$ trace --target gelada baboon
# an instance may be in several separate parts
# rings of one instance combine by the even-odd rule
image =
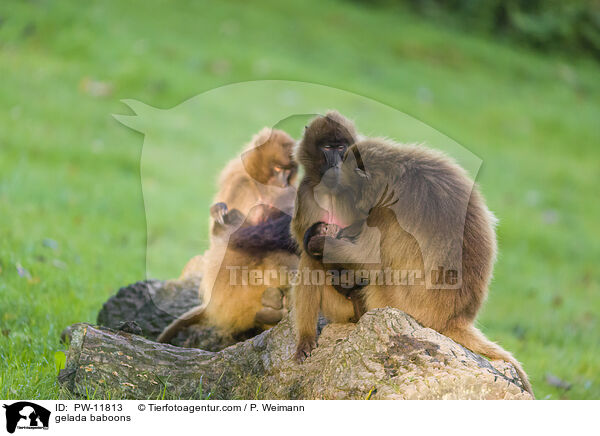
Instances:
[[[292,235],[302,250],[298,270],[355,271],[355,282],[345,286],[316,283],[303,277],[294,288],[294,302],[297,337],[296,359],[302,362],[316,345],[316,328],[319,311],[332,322],[347,322],[360,316],[364,311],[388,306],[401,309],[423,324],[453,339],[476,353],[510,362],[517,370],[528,392],[533,393],[527,377],[518,361],[508,352],[486,338],[473,324],[487,293],[496,253],[495,219],[486,206],[479,192],[464,170],[445,155],[422,146],[402,145],[383,139],[359,138],[353,124],[336,112],[330,112],[313,120],[306,129],[295,156],[306,171],[298,189],[295,212],[291,225]],[[370,274],[374,269],[376,273],[387,271],[419,271],[414,281],[389,282],[385,274]],[[434,273],[445,270],[442,282]]]
[[[296,191],[297,163],[292,155],[295,142],[285,131],[265,127],[246,144],[240,155],[228,162],[218,177],[217,192],[210,210],[209,232],[211,244],[211,248],[216,245],[222,248],[223,244],[242,223],[247,227],[268,222],[267,227],[257,226],[235,235],[235,243],[236,247],[266,252],[276,249],[282,244],[293,244],[286,236],[288,232],[286,229],[293,209]],[[196,274],[204,270],[204,256],[211,253],[194,257],[187,262],[180,275],[180,279]],[[275,229],[281,233],[276,237]],[[274,224],[271,220],[277,220]]]
[[[284,131],[265,128],[250,141],[241,156],[229,162],[219,177],[219,190],[210,211],[210,247],[203,255],[192,258],[181,273],[183,277],[199,272],[203,275],[199,292],[204,303],[190,310],[171,323],[157,339],[162,342],[169,342],[182,328],[202,322],[219,328],[222,333],[235,336],[251,331],[259,331],[270,327],[278,322],[285,312],[282,307],[283,295],[263,294],[268,287],[271,291],[282,284],[287,285],[287,271],[295,269],[298,261],[297,249],[288,229],[295,197],[294,184],[298,166],[292,156],[294,140]],[[242,275],[247,270],[258,271],[262,278],[258,283],[250,281]]]
[[[277,129],[263,128],[250,142],[239,157],[229,162],[220,174],[218,185],[218,191],[210,210],[211,218],[211,234],[221,231],[221,227],[239,224],[241,217],[245,218],[246,223],[250,225],[262,222],[272,213],[272,207],[291,215],[295,196],[295,189],[288,189],[295,184],[297,165],[292,155],[295,142],[286,132]],[[230,214],[234,209],[238,212]]]

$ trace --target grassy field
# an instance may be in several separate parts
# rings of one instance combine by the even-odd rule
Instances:
[[[145,277],[146,221],[140,181],[140,157],[144,136],[119,124],[110,114],[128,112],[119,101],[130,97],[160,108],[170,108],[205,90],[240,81],[260,79],[298,80],[336,87],[376,99],[421,120],[457,141],[484,161],[478,180],[490,207],[499,218],[500,253],[489,299],[478,321],[486,336],[501,343],[522,361],[538,398],[600,399],[600,241],[598,187],[600,180],[600,65],[589,60],[543,55],[440,27],[397,12],[365,9],[350,1],[243,2],[129,2],[107,1],[95,4],[71,1],[39,2],[2,1],[0,11],[0,398],[48,399],[64,396],[56,382],[55,353],[61,349],[59,334],[68,323],[94,320],[101,305],[118,287]],[[241,143],[224,143],[208,151],[214,163],[202,172],[206,179],[197,193],[200,207],[209,207],[219,165],[235,154]],[[548,374],[570,383],[570,390],[547,383]],[[206,240],[206,226],[200,222],[197,239]],[[178,273],[174,262],[164,275]],[[240,125],[235,128],[244,133],[251,127]]]

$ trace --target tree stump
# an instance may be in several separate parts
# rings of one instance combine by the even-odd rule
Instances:
[[[140,327],[139,335],[124,331],[82,324],[74,325],[70,332],[71,339],[66,366],[59,375],[60,382],[76,396],[86,396],[139,399],[178,398],[185,399],[424,399],[530,399],[513,367],[505,362],[490,362],[435,331],[421,326],[408,315],[397,309],[388,308],[369,311],[355,324],[330,324],[324,327],[318,341],[318,347],[302,365],[291,360],[295,347],[294,331],[289,315],[273,328],[245,341],[223,348],[225,343],[214,330],[200,328],[200,337],[221,351],[210,351],[156,343],[151,341],[173,317],[166,302],[161,303],[157,295],[173,299],[176,315],[185,311],[182,295],[192,286],[191,281],[180,282],[142,282],[132,286],[141,295],[150,296],[154,304],[135,302],[129,295],[130,305],[120,312],[133,315],[117,321],[116,310],[107,302],[98,319],[114,328],[124,321],[135,321]],[[164,314],[154,318],[158,310]]]

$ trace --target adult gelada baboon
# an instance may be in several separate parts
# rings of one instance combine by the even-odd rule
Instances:
[[[397,144],[385,139],[359,137],[352,122],[334,111],[314,119],[306,129],[295,156],[306,172],[298,188],[295,213],[291,224],[292,234],[302,250],[298,270],[328,270],[361,272],[365,270],[420,271],[422,280],[406,283],[372,282],[364,277],[350,286],[314,283],[303,279],[293,290],[297,336],[296,360],[303,361],[316,345],[316,328],[319,311],[332,322],[347,322],[355,319],[367,310],[389,306],[401,309],[423,324],[453,339],[476,353],[510,362],[517,370],[526,390],[533,395],[528,378],[518,361],[508,352],[484,336],[473,324],[487,293],[496,253],[495,220],[473,182],[462,168],[442,153],[420,146]],[[446,271],[441,282],[435,273]]]

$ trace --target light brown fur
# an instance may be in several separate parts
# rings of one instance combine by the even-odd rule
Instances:
[[[262,308],[261,297],[266,288],[273,287],[287,286],[287,274],[290,269],[295,269],[298,262],[298,256],[281,251],[273,252],[260,259],[250,257],[245,253],[230,249],[225,249],[225,254],[221,261],[220,251],[224,248],[217,245],[205,253],[205,267],[203,279],[203,283],[214,283],[212,290],[202,289],[205,300],[209,302],[204,311],[207,323],[217,327],[226,334],[234,334],[257,328],[263,330],[272,326],[257,323],[256,315]],[[242,273],[241,268],[234,272],[238,285],[230,285],[230,271],[226,267],[248,267],[248,270],[260,270],[266,279],[254,287],[250,282],[241,285]],[[275,275],[264,274],[265,271],[275,271]],[[279,271],[284,271],[284,277],[280,277]]]
[[[186,264],[182,270],[178,279],[181,280],[200,274],[201,274],[204,269],[203,264],[203,255],[196,255],[189,260]]]
[[[294,269],[299,257],[284,250],[279,250],[257,253],[249,253],[229,246],[229,237],[242,223],[230,224],[226,219],[234,213],[244,221],[244,225],[255,225],[267,219],[264,206],[273,207],[283,212],[291,214],[295,197],[294,186],[297,166],[292,156],[294,141],[285,131],[263,128],[244,149],[241,155],[228,163],[219,177],[219,189],[215,197],[216,204],[211,208],[210,247],[202,256],[196,256],[187,263],[181,274],[181,278],[198,273],[202,273],[202,282],[199,292],[205,304],[195,307],[172,322],[159,336],[158,341],[167,342],[185,327],[202,322],[219,328],[223,334],[235,335],[255,328],[265,329],[271,326],[257,321],[255,316],[263,307],[260,299],[266,287],[287,284],[287,271],[284,279],[279,278],[279,267]],[[259,285],[244,284],[234,285],[230,284],[230,271],[226,267],[243,267],[263,271],[276,271],[275,275]],[[241,268],[237,273],[237,281],[241,284]],[[285,172],[273,172],[276,167]],[[218,223],[220,217],[224,222]]]
[[[300,244],[311,225],[327,217],[345,225],[365,220],[362,230],[356,239],[351,242],[334,238],[328,238],[329,251],[335,254],[335,263],[354,270],[420,270],[427,278],[439,265],[459,271],[462,282],[453,289],[439,289],[426,283],[406,284],[369,284],[360,291],[365,310],[389,306],[401,309],[412,316],[422,324],[450,337],[473,351],[494,359],[506,360],[515,366],[527,391],[533,395],[528,379],[519,362],[508,352],[489,340],[473,325],[478,311],[486,297],[496,255],[495,219],[486,206],[479,192],[463,169],[443,154],[420,146],[405,146],[381,139],[358,139],[352,123],[333,111],[313,121],[298,148],[297,157],[307,173],[299,185],[295,216],[292,221],[292,234]],[[319,286],[301,283],[293,288],[298,341],[296,359],[303,360],[316,345],[316,323],[319,311],[332,322],[348,322],[354,314],[352,304],[331,286]],[[339,174],[339,182],[333,194],[323,187],[315,164],[319,159],[318,138],[341,124],[353,139]],[[302,252],[298,269],[328,269],[329,258],[323,264]],[[331,210],[322,209],[327,203]]]
[[[241,155],[232,160],[225,166],[218,179],[218,190],[214,198],[213,204],[225,204],[229,210],[236,209],[245,217],[247,224],[256,224],[264,218],[258,205],[266,205],[275,207],[287,213],[292,212],[295,195],[295,189],[289,189],[289,186],[294,186],[296,179],[297,166],[292,156],[295,141],[284,131],[265,127],[246,145]],[[291,172],[288,189],[283,190],[281,184],[277,182],[273,169],[276,165]],[[210,221],[210,234],[214,235],[215,219]]]

